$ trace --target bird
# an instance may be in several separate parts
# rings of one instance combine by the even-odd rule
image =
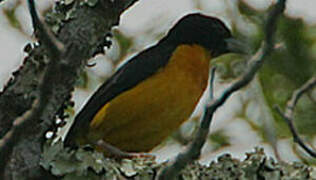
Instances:
[[[144,50],[119,67],[115,73],[100,86],[83,107],[74,120],[74,122],[70,128],[64,142],[65,146],[81,146],[89,144],[97,150],[105,153],[104,147],[100,141],[110,146],[118,149],[124,152],[131,153],[149,152],[163,141],[185,121],[189,118],[207,87],[209,78],[210,60],[222,55],[229,53],[240,53],[244,51],[239,40],[233,37],[228,27],[218,18],[198,13],[192,13],[182,17],[168,32],[158,43]]]

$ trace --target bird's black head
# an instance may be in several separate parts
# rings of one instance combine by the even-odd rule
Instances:
[[[212,56],[215,57],[225,53],[231,52],[228,45],[227,40],[232,38],[231,32],[225,25],[222,21],[214,17],[207,16],[197,13],[193,13],[195,14],[190,14],[185,16],[180,20],[176,24],[169,32],[165,40],[176,45],[183,44],[197,44],[202,46],[210,51]]]

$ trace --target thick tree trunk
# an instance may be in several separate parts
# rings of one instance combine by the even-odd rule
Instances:
[[[43,139],[45,134],[53,124],[56,114],[62,107],[65,102],[69,101],[74,85],[78,78],[78,75],[83,68],[87,61],[97,53],[101,52],[105,42],[105,37],[110,31],[112,26],[117,25],[119,21],[120,14],[138,0],[116,0],[112,2],[111,0],[99,0],[97,4],[81,3],[84,1],[75,1],[69,6],[56,5],[59,9],[59,15],[64,14],[64,17],[50,16],[49,22],[54,23],[54,27],[58,29],[57,36],[58,40],[63,44],[66,52],[62,59],[63,68],[58,69],[58,71],[50,80],[54,87],[48,99],[48,103],[45,107],[41,116],[37,118],[36,122],[32,122],[24,131],[18,134],[23,138],[14,147],[6,167],[5,174],[5,179],[41,179],[44,175],[46,178],[48,174],[41,168],[39,163],[41,156]],[[33,101],[39,96],[39,83],[46,69],[48,62],[56,59],[48,59],[46,49],[40,44],[33,47],[27,45],[25,50],[30,54],[24,60],[23,64],[13,75],[0,95],[0,139],[9,132],[15,119],[16,119],[32,107]]]

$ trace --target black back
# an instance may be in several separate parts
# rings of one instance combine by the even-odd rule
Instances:
[[[116,71],[117,72],[108,79],[105,83],[101,85],[98,89],[85,105],[76,117],[72,126],[69,131],[67,136],[65,140],[65,144],[69,145],[73,143],[73,138],[77,137],[79,132],[82,132],[82,128],[88,128],[90,123],[95,115],[104,105],[123,92],[128,90],[135,86],[140,82],[154,74],[154,73],[167,64],[170,57],[175,48],[171,46],[166,46],[156,45],[142,52],[133,58]]]

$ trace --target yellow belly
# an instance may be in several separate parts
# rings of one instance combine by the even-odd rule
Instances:
[[[96,115],[90,124],[90,127],[87,138],[93,141],[100,139],[122,150],[132,152],[142,152],[149,151],[160,143],[184,122],[190,116],[204,91],[207,85],[209,64],[209,56],[204,49],[196,45],[184,45],[177,48],[167,66],[151,77],[147,79],[133,88],[119,95],[103,107]]]

